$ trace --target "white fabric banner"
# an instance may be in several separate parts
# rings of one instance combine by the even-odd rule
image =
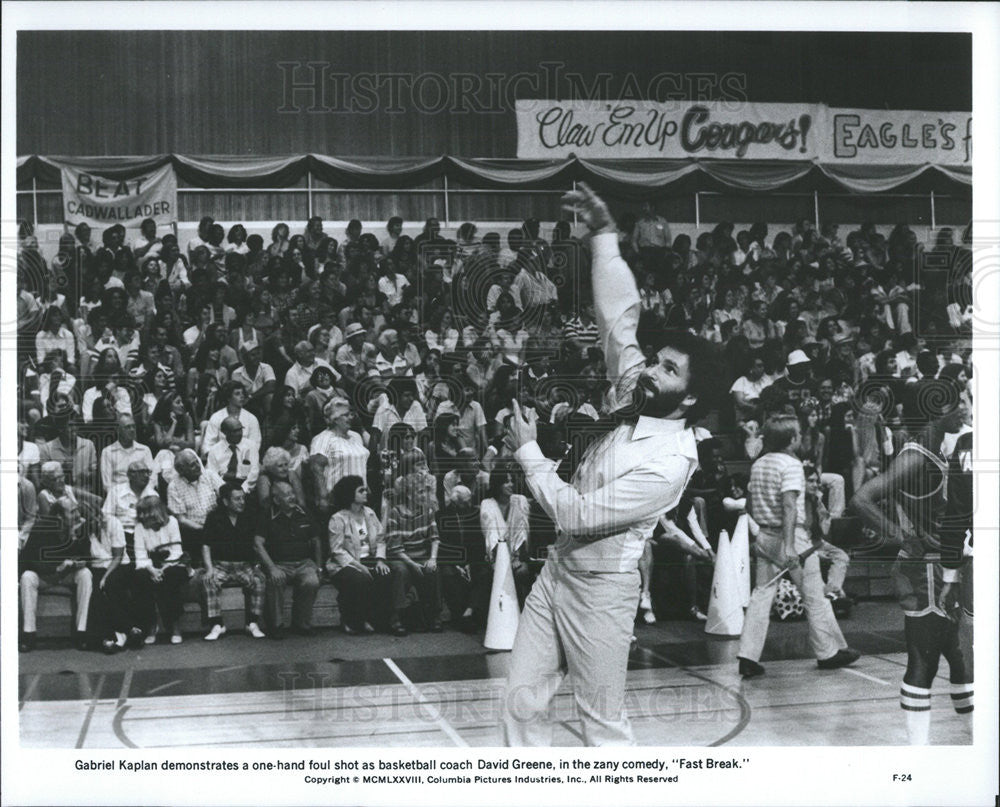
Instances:
[[[94,228],[101,230],[118,223],[128,228],[136,228],[143,219],[152,218],[158,225],[173,223],[177,218],[177,180],[173,166],[168,163],[161,167],[147,172],[140,176],[122,180],[111,179],[81,170],[65,164],[60,164],[65,222],[72,225],[85,222]]]
[[[517,100],[516,105],[519,159],[549,159],[576,156],[582,159],[684,159],[697,158],[802,161],[863,165],[936,165],[959,166],[971,164],[971,113],[844,109],[831,108],[818,104],[738,104],[717,102],[575,101]]]
[[[625,102],[517,100],[518,158],[556,158],[574,155],[583,158],[639,158],[682,159],[691,157],[812,160],[816,155],[813,119],[817,106],[808,104],[751,104],[629,101]]]
[[[828,108],[826,112],[827,120],[820,140],[820,161],[827,163],[872,164],[929,164],[955,166],[972,165],[972,113]]]

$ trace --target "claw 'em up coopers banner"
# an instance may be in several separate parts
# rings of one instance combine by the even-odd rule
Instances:
[[[701,158],[749,160],[789,160],[849,164],[929,164],[959,166],[971,164],[971,114],[966,112],[938,112],[891,110],[835,109],[818,104],[694,102],[517,100],[518,158],[561,158],[573,155],[586,159],[670,159]]]
[[[111,179],[64,164],[60,166],[65,222],[72,225],[85,222],[94,228],[104,229],[118,223],[129,228],[136,228],[143,219],[151,218],[159,224],[169,224],[177,219],[177,181],[173,166],[168,163],[159,168],[148,171],[141,175],[126,179]]]

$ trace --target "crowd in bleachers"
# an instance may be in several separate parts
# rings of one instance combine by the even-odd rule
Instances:
[[[333,583],[344,633],[440,631],[446,611],[451,627],[476,632],[486,624],[495,549],[504,540],[511,550],[518,596],[523,601],[554,537],[553,527],[522,485],[504,437],[513,399],[539,414],[539,445],[568,475],[605,410],[605,369],[588,281],[590,253],[567,220],[545,233],[533,218],[503,234],[463,224],[451,240],[433,218],[411,239],[397,216],[378,234],[351,220],[341,238],[314,216],[300,234],[278,223],[268,243],[239,224],[226,228],[207,215],[187,244],[147,219],[133,238],[118,224],[95,236],[86,224],[67,229],[52,260],[43,259],[31,227],[23,225],[17,254],[19,529],[23,652],[35,646],[38,592],[53,584],[75,586],[75,642],[111,653],[158,640],[181,643],[180,616],[192,589],[204,601],[208,641],[226,633],[219,597],[222,587],[240,585],[249,595],[245,631],[254,638],[313,633],[312,604],[322,583]],[[971,234],[942,229],[926,245],[903,223],[884,233],[869,223],[847,233],[803,220],[777,233],[761,222],[741,231],[725,221],[691,241],[645,205],[639,215],[620,215],[620,251],[633,269],[641,300],[640,345],[659,328],[688,329],[716,343],[727,373],[718,405],[699,431],[700,468],[678,510],[662,521],[656,537],[682,533],[695,540],[674,586],[645,567],[640,609],[647,622],[665,614],[703,616],[707,593],[694,564],[710,563],[718,537],[744,509],[747,466],[762,450],[760,427],[767,413],[790,410],[801,419],[801,449],[831,517],[841,516],[853,491],[884,468],[906,435],[900,407],[908,383],[946,375],[971,396]],[[294,590],[290,622],[285,625],[284,590]]]

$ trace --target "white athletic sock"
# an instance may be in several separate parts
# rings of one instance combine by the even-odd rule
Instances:
[[[908,738],[911,745],[927,745],[929,741],[930,711],[931,706],[930,695],[930,689],[913,686],[904,682],[900,690],[900,704],[905,713]]]

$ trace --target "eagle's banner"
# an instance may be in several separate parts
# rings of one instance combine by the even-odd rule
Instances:
[[[969,166],[972,160],[972,115],[967,112],[940,112],[828,108],[820,148],[821,162],[859,164],[929,164],[955,166]]]
[[[64,164],[60,165],[64,213],[64,221],[72,225],[85,222],[94,228],[104,229],[118,223],[129,228],[137,227],[143,219],[150,218],[160,224],[169,224],[177,219],[177,179],[173,166],[168,163],[161,167],[128,179],[111,179]]]
[[[528,159],[577,157],[587,159],[680,159],[693,158],[812,161],[860,164],[922,164],[967,165],[971,163],[971,113],[890,110],[833,109],[821,104],[751,103],[676,101],[563,101],[517,100],[518,158]]]

